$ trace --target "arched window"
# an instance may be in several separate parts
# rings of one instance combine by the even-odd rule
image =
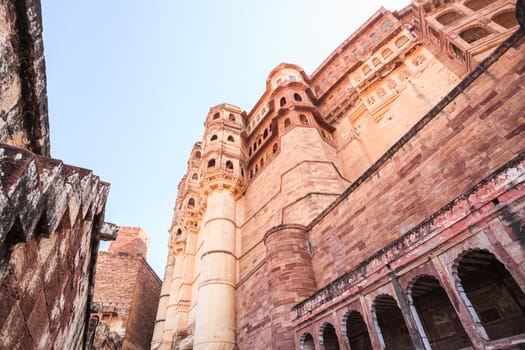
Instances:
[[[257,148],[257,144],[256,141],[253,145],[253,151],[255,152]]]
[[[194,157],[195,159],[199,159],[201,158],[201,154],[200,151],[196,151],[198,152],[195,152]]]
[[[363,65],[362,71],[364,75],[365,75],[369,74],[372,70],[369,66],[365,64],[366,65]]]
[[[210,139],[210,141],[214,141],[217,140],[218,136],[217,138],[217,135],[212,135]]]
[[[286,98],[284,97],[283,96],[280,100],[280,105],[281,107],[285,105],[286,103]]]
[[[372,60],[373,65],[377,67],[378,66],[382,63],[381,62],[377,57],[374,57]]]
[[[227,140],[230,142],[235,142],[234,137],[230,135],[231,136],[228,136]]]
[[[482,27],[478,26],[467,29],[460,33],[460,37],[469,44],[481,39],[491,34],[489,31]]]
[[[235,121],[235,116],[233,114],[229,114],[229,120],[231,121]]]
[[[514,27],[518,25],[518,23],[516,19],[515,14],[513,9],[509,9],[499,13],[492,17],[492,20],[498,24],[499,25],[507,29],[513,28]]]
[[[264,158],[261,158],[260,163],[261,169],[264,165]]]
[[[287,118],[286,120],[285,118],[284,124],[284,128],[288,128],[290,126],[290,122],[291,123],[289,118]]]
[[[439,15],[436,19],[438,22],[445,26],[446,26],[453,23],[457,21],[463,17],[463,14],[457,11],[451,10]]]
[[[192,178],[192,180],[198,180],[198,175],[195,173],[193,173]]]
[[[383,50],[381,54],[384,59],[386,59],[392,55],[393,53],[393,51],[389,48],[387,48]]]
[[[193,198],[189,198],[188,203],[188,208],[192,209],[193,208],[195,207],[195,200]]]
[[[252,150],[250,147],[249,152],[249,156],[253,155],[252,154]]]
[[[278,149],[278,145],[276,144],[274,144],[272,150],[273,153],[276,153]]]
[[[215,167],[215,159],[210,159],[208,162],[208,163],[207,167],[210,168]]]
[[[472,0],[465,2],[465,4],[464,5],[474,11],[480,10],[481,9],[496,1],[497,0]]]
[[[240,169],[241,176],[244,177],[244,171],[242,167]]]
[[[177,228],[176,235],[176,236],[180,236],[182,234],[182,230],[179,228],[178,230]]]
[[[263,137],[265,140],[268,136],[268,129],[265,129],[263,133]]]
[[[309,123],[307,118],[304,114],[300,114],[299,117],[300,120],[303,125],[308,125]]]
[[[233,171],[233,163],[231,161],[227,161],[226,164],[226,170]]]
[[[302,100],[301,96],[297,93],[294,93],[294,94],[293,96],[295,101],[300,101],[298,102],[302,101]]]
[[[213,120],[216,120],[220,118],[220,114],[218,112],[213,115]]]
[[[399,37],[395,42],[396,47],[400,48],[406,44],[409,40],[406,36],[402,35],[404,36]]]
[[[258,140],[257,144],[260,145],[261,145],[261,139],[258,139]]]

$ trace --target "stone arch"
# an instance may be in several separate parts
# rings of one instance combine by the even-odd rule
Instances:
[[[220,113],[218,112],[214,114],[212,119],[215,120],[219,119],[220,117]]]
[[[446,292],[436,277],[426,274],[415,276],[408,286],[407,291],[409,306],[426,346],[433,349],[455,349],[468,347],[472,345]]]
[[[396,47],[400,48],[406,44],[409,40],[405,35],[403,35],[396,39],[395,43]]]
[[[188,208],[191,209],[195,208],[195,202],[194,198],[190,197],[188,200]]]
[[[211,136],[210,141],[214,141],[218,139],[218,136],[214,134],[214,135]]]
[[[323,346],[325,350],[340,350],[339,343],[336,331],[333,325],[329,322],[325,322],[320,328],[319,333],[319,343]]]
[[[295,92],[293,96],[295,101],[301,102],[302,100],[302,98],[300,94],[296,93]]]
[[[315,345],[313,336],[309,333],[304,333],[306,334],[303,334],[300,340],[300,343],[299,348],[301,350],[315,350]]]
[[[503,263],[492,253],[485,249],[470,249],[460,254],[452,266],[452,270],[458,292],[465,303],[474,321],[485,339],[497,339],[511,336],[525,332],[525,294]]]
[[[372,70],[367,64],[364,64],[362,70],[363,74],[365,75],[369,74]]]
[[[263,133],[263,139],[266,139],[268,136],[268,129],[266,128]]]
[[[281,98],[279,103],[280,107],[283,107],[286,103],[286,99],[287,98],[283,97]]]
[[[393,53],[393,52],[390,48],[386,48],[381,52],[381,56],[385,59],[389,58]]]
[[[477,26],[470,27],[460,32],[459,35],[464,41],[470,44],[475,42],[491,34],[491,32],[485,28],[480,25],[475,25]]]
[[[231,121],[235,121],[235,116],[233,114],[229,114],[229,120]]]
[[[214,160],[213,158],[209,160],[207,166],[209,168],[215,167],[216,162],[215,159]]]
[[[291,122],[289,118],[288,118],[284,120],[284,128],[288,128],[289,127]]]
[[[493,15],[492,17],[492,21],[493,21],[504,28],[509,29],[519,25],[518,24],[515,13],[514,9],[510,8],[508,8]]]
[[[483,8],[496,1],[497,0],[469,0],[464,3],[465,6],[474,11],[477,11]]]
[[[227,137],[227,141],[230,142],[235,142],[234,137],[230,135]]]
[[[370,336],[365,322],[360,312],[355,310],[348,310],[344,315],[342,321],[342,333],[347,339],[351,349],[354,350],[373,350],[371,343]]]
[[[226,170],[231,171],[235,170],[234,169],[234,167],[232,161],[228,160],[227,162],[226,160],[225,166]]]
[[[454,10],[449,10],[437,16],[436,19],[439,23],[445,26],[449,25],[463,18],[464,14],[458,11]]]
[[[198,177],[197,173],[193,173],[192,178],[190,179],[194,180],[198,180]]]
[[[381,62],[377,57],[374,57],[372,60],[372,64],[377,67],[378,66],[382,63]]]
[[[195,160],[196,159],[200,159],[201,157],[201,153],[200,151],[196,151],[194,155]]]
[[[372,307],[372,315],[377,336],[382,348],[391,349],[414,349],[408,329],[400,309],[395,299],[390,294],[379,294],[374,300]],[[396,325],[396,327],[392,327],[392,325]]]

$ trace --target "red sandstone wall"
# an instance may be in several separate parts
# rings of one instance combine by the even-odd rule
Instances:
[[[120,326],[112,326],[110,331],[125,334],[123,345],[134,349],[149,349],[155,321],[155,316],[160,295],[161,282],[142,257],[134,256],[123,253],[100,252],[97,263],[94,298],[94,302],[100,305],[102,310],[106,307],[114,307],[117,316],[121,321]]]
[[[500,63],[491,67],[452,101],[435,117],[374,174],[370,176],[317,225],[313,227],[310,237],[313,248],[313,264],[319,288],[350,269],[423,220],[516,156],[525,146],[524,107],[522,101],[525,97],[523,86],[525,56],[522,48],[512,48],[500,59]]]

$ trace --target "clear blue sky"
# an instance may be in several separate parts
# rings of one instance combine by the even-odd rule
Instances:
[[[169,228],[177,192],[177,185],[186,170],[188,156],[193,143],[201,139],[204,119],[210,107],[227,101],[249,111],[264,91],[266,76],[280,62],[296,63],[309,74],[345,39],[382,5],[391,11],[409,5],[409,0],[326,1],[298,0],[234,1],[118,0],[102,1],[42,0],[45,53],[46,57],[52,156],[70,164],[91,169],[104,180],[112,183],[105,219],[118,225],[143,227],[151,237],[148,260],[159,276],[163,278]]]

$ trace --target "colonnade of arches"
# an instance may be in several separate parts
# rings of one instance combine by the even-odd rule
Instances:
[[[419,349],[456,349],[467,348],[473,345],[473,331],[483,342],[520,335],[525,345],[525,286],[518,283],[504,265],[490,251],[479,249],[463,252],[456,260],[452,268],[455,283],[453,291],[447,291],[438,277],[425,274],[419,275],[414,278],[403,293],[402,299],[386,294],[377,295],[372,302],[370,315],[363,315],[361,310],[348,309],[342,318],[335,325],[326,320],[318,329],[303,333],[299,340],[298,349],[303,350],[371,350],[374,343],[384,349],[392,350]],[[458,316],[460,307],[458,301],[462,303],[470,319],[466,320]],[[467,333],[469,327],[474,329]],[[456,296],[451,298],[450,292]]]

